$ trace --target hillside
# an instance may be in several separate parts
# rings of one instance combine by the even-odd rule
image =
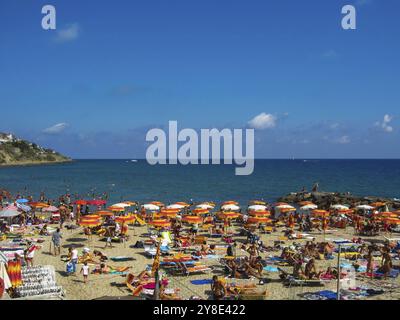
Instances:
[[[11,165],[23,165],[38,164],[53,163],[66,162],[71,161],[71,159],[53,150],[44,148],[36,144],[17,138],[10,134],[0,133],[0,166]]]

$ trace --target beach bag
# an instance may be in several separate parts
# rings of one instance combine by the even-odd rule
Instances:
[[[73,271],[73,264],[70,262],[69,261],[66,265],[66,272],[68,273],[72,273]]]

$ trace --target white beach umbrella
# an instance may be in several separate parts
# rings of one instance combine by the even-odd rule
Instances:
[[[159,206],[152,204],[146,204],[142,205],[143,208],[150,211],[157,211],[161,208]]]
[[[196,206],[196,208],[203,209],[213,209],[214,207],[214,206],[204,203],[206,204],[200,204]]]
[[[314,204],[310,204],[306,205],[299,208],[304,211],[314,210],[318,208],[318,206]]]
[[[119,203],[112,205],[112,207],[116,207],[123,208],[130,207],[130,205],[126,203]]]
[[[347,210],[350,208],[347,206],[339,204],[334,204],[336,205],[331,205],[331,207],[329,208],[336,210]]]
[[[173,204],[169,205],[165,208],[170,209],[181,209],[185,208],[185,206],[180,204]]]
[[[370,210],[374,209],[374,207],[367,205],[359,205],[355,208],[357,209],[364,210]]]
[[[1,211],[0,212],[0,217],[4,218],[8,218],[13,217],[20,215],[20,212],[18,212],[17,207],[13,206],[8,206],[10,207],[7,207]]]
[[[227,205],[223,205],[221,208],[221,210],[226,211],[236,211],[240,210],[240,207],[234,204],[225,204]]]
[[[267,206],[263,205],[250,205],[248,208],[249,211],[265,211],[267,208]]]
[[[284,204],[286,205],[281,205],[274,207],[277,209],[295,209],[293,206],[289,205],[288,205]]]

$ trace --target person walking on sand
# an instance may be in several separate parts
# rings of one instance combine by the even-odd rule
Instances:
[[[57,228],[56,233],[55,231],[52,235],[52,240],[51,240],[53,244],[54,250],[54,256],[56,256],[60,254],[61,250],[61,240],[62,236],[60,230],[60,228]]]
[[[84,262],[84,264],[81,269],[81,273],[83,274],[84,282],[86,284],[87,284],[89,272],[89,267],[87,263],[88,262]]]

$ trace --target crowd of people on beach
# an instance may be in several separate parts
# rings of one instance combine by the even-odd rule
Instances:
[[[90,200],[82,200],[67,193],[54,200],[47,199],[45,193],[41,193],[37,202],[31,196],[15,195],[2,191],[0,212],[14,206],[19,213],[0,223],[0,236],[3,240],[17,232],[23,235],[28,226],[40,236],[49,238],[53,255],[65,259],[67,275],[76,275],[79,266],[85,285],[90,274],[106,274],[110,272],[127,273],[125,269],[115,269],[108,265],[108,255],[99,250],[92,251],[85,247],[80,255],[77,248],[70,246],[66,255],[62,253],[63,229],[80,231],[90,239],[94,236],[104,240],[104,250],[112,249],[115,241],[125,243],[130,240],[128,224],[135,227],[146,226],[150,231],[147,243],[157,252],[152,255],[154,271],[144,270],[137,276],[130,274],[127,283],[135,296],[142,293],[156,282],[155,276],[159,269],[179,270],[188,276],[192,272],[207,272],[211,269],[201,263],[206,257],[219,256],[219,262],[222,269],[222,277],[214,275],[211,280],[212,297],[217,300],[240,295],[265,295],[264,291],[259,291],[253,281],[242,285],[229,283],[228,279],[257,280],[258,286],[269,283],[268,272],[274,265],[283,284],[299,281],[327,281],[345,278],[348,274],[333,264],[320,270],[315,262],[332,260],[339,255],[343,255],[357,272],[362,269],[365,276],[385,280],[393,276],[394,271],[398,272],[399,267],[394,264],[394,260],[400,260],[400,242],[386,239],[381,245],[368,241],[368,237],[373,237],[382,234],[390,235],[398,230],[398,212],[395,208],[388,212],[388,204],[376,204],[371,210],[357,209],[357,203],[347,204],[347,208],[340,203],[328,208],[319,208],[309,200],[294,204],[282,203],[269,204],[262,200],[251,201],[246,209],[242,209],[236,201],[223,202],[218,210],[213,202],[163,204],[157,201],[147,204],[135,202],[121,202],[127,206],[114,207],[106,205],[109,196],[105,194],[95,196]],[[16,254],[12,259],[33,268],[35,252],[41,244],[27,239],[23,255]],[[338,242],[325,240],[325,235],[333,230],[345,230],[349,228],[353,230],[353,237],[338,251]],[[161,296],[167,299],[178,295],[169,293],[167,283],[160,279]],[[268,243],[268,234],[280,234],[281,240]],[[143,248],[145,244],[139,241],[132,247]],[[324,241],[316,241],[316,235],[323,235]],[[55,208],[46,214],[46,208]],[[378,266],[376,262],[377,257],[381,259]],[[160,264],[160,259],[164,259],[164,263]]]

